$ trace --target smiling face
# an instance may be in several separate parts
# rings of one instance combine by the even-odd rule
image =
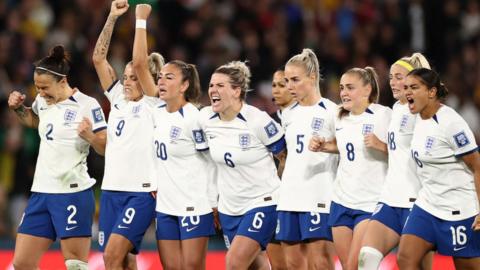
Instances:
[[[348,111],[358,114],[363,112],[367,108],[370,103],[368,99],[371,92],[371,86],[368,84],[364,84],[360,76],[354,73],[346,73],[342,75],[340,82],[340,96],[342,103],[343,108]]]
[[[437,90],[435,87],[430,89],[416,76],[407,76],[405,82],[405,87],[406,97],[408,104],[410,112],[414,114],[418,113],[422,114],[422,112],[428,110],[438,102],[436,95]]]
[[[134,101],[138,100],[143,96],[143,92],[139,81],[133,69],[131,64],[127,64],[125,68],[123,76],[124,94],[126,99],[130,101]]]
[[[408,70],[405,68],[397,64],[393,64],[390,69],[389,80],[389,81],[393,96],[396,100],[399,100],[402,104],[406,102],[405,95],[405,80],[407,73],[408,75]]]
[[[45,99],[46,103],[49,105],[54,104],[60,101],[60,99],[65,95],[66,77],[57,82],[55,77],[47,73],[39,74],[36,71],[34,74],[34,84],[37,92],[41,97]]]
[[[288,106],[292,101],[293,99],[292,95],[291,95],[286,86],[285,76],[283,71],[277,71],[276,73],[275,71],[272,81],[272,95],[274,99],[275,104],[281,108]]]
[[[235,105],[237,105],[242,102],[240,98],[240,94],[241,92],[240,87],[234,87],[231,85],[229,76],[221,73],[214,73],[211,78],[208,92],[210,99],[213,111],[217,113],[224,113],[229,110]]]
[[[159,97],[166,102],[175,100],[184,99],[184,94],[188,86],[188,81],[183,81],[183,77],[182,73],[180,69],[177,65],[173,64],[167,64],[163,66],[159,74],[158,84],[159,92]]]
[[[302,105],[309,102],[312,96],[312,92],[316,91],[315,86],[315,80],[314,76],[307,74],[305,68],[299,65],[294,64],[290,64],[285,67],[285,79],[287,83],[287,88],[293,98],[297,101]]]

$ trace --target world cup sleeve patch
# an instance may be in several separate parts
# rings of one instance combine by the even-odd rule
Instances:
[[[273,137],[279,132],[277,127],[273,121],[272,120],[269,124],[264,127],[265,130],[267,134],[268,138],[272,138]]]
[[[101,108],[96,108],[92,110],[92,112],[93,118],[95,123],[98,123],[104,121],[104,118],[102,113]]]
[[[454,135],[454,139],[456,143],[459,148],[463,147],[469,144],[470,142],[464,131],[461,132]]]
[[[193,130],[192,133],[193,131],[193,136],[196,144],[206,143],[205,142],[205,138],[202,130]]]

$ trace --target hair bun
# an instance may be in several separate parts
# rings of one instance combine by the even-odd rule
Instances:
[[[66,59],[65,50],[63,46],[64,45],[58,45],[53,48],[52,49],[50,53],[49,57],[53,58],[56,62],[61,62],[65,57]]]

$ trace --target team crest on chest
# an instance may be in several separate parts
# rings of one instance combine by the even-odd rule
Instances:
[[[181,132],[181,128],[174,126],[172,126],[170,130],[170,138],[172,141],[177,140],[180,136]]]
[[[425,143],[425,147],[427,154],[431,149],[432,151],[435,142],[435,138],[428,136],[427,137]]]
[[[77,112],[69,109],[66,109],[64,115],[64,119],[66,123],[67,124],[75,120]]]
[[[138,106],[133,106],[132,108],[132,112],[134,115],[134,117],[139,117],[139,115],[138,115],[141,109],[141,105],[136,105]]]
[[[374,125],[372,124],[364,124],[362,128],[362,134],[365,135],[373,133]]]
[[[315,131],[318,131],[322,129],[324,124],[324,119],[315,117],[312,120],[311,124],[311,128]]]
[[[401,122],[400,121],[400,126],[399,130],[402,131],[403,131],[407,128],[409,116],[407,115],[402,115]]]
[[[250,146],[251,141],[250,136],[249,134],[240,134],[239,137],[239,144],[242,149],[246,149],[249,145]]]

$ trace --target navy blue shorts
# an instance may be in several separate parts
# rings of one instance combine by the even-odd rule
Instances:
[[[331,228],[328,224],[329,214],[312,212],[300,212],[278,211],[278,217],[275,240],[298,242],[313,239],[320,239],[332,241],[332,235]]]
[[[365,219],[369,219],[372,213],[354,209],[349,208],[337,203],[332,201],[331,205],[329,218],[328,225],[332,227],[342,226],[346,226],[353,230],[355,226]]]
[[[435,246],[439,254],[455,257],[463,257],[465,258],[480,257],[480,232],[475,232],[471,227],[475,218],[475,216],[459,221],[450,221],[439,219],[416,205],[414,205],[403,230],[401,234],[410,234],[421,238]]]
[[[371,220],[375,220],[383,224],[394,231],[400,236],[403,228],[410,213],[410,209],[408,208],[392,207],[384,203],[378,203],[374,212],[372,213]]]
[[[93,217],[95,208],[95,203],[92,189],[88,189],[80,192],[59,194],[39,193],[33,192],[29,200],[18,229],[18,233],[26,234],[35,236],[48,238],[55,241],[57,237],[61,238],[80,237],[90,237],[92,228]]]
[[[241,235],[252,239],[259,243],[262,250],[265,250],[267,245],[274,235],[277,221],[276,205],[271,206],[260,207],[250,210],[243,215],[237,216],[233,216],[219,213],[220,222],[222,227],[226,246],[229,248],[236,235]]]
[[[157,212],[156,215],[156,240],[183,240],[202,237],[208,237],[215,234],[214,221],[213,213],[209,213],[204,215],[190,216],[175,216]]]
[[[150,192],[132,192],[110,191],[102,191],[101,197],[99,219],[99,234],[98,238],[100,251],[104,251],[111,233],[115,233],[123,236],[129,240],[132,244],[133,248],[130,252],[133,254],[138,254],[144,234],[150,225],[154,217],[155,211],[155,199]]]

